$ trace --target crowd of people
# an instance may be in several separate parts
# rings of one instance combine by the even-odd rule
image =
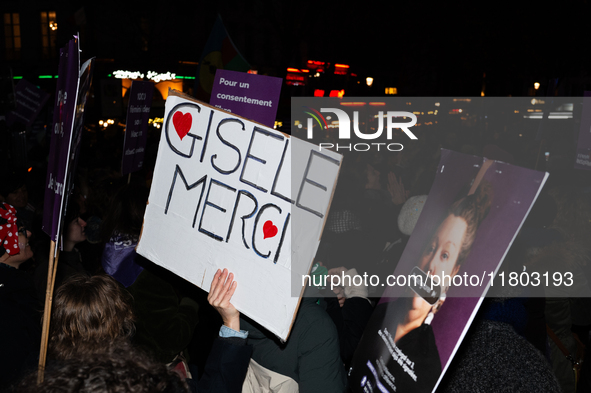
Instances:
[[[18,392],[88,391],[107,392],[344,392],[350,389],[347,373],[368,321],[379,308],[375,288],[352,284],[335,288],[331,296],[323,296],[331,290],[310,286],[302,300],[287,342],[282,342],[262,326],[239,313],[230,301],[241,280],[225,269],[217,272],[207,293],[137,254],[134,249],[139,240],[155,157],[158,135],[150,135],[144,168],[128,179],[118,174],[119,139],[105,134],[83,139],[80,165],[67,206],[54,287],[46,365],[41,385],[37,383],[43,308],[47,291],[49,240],[41,229],[44,174],[42,168],[31,173],[11,169],[0,178],[0,336],[0,389]],[[569,159],[557,159],[540,167],[532,145],[515,146],[499,131],[492,139],[449,135],[426,137],[406,145],[402,152],[346,153],[315,263],[326,268],[329,274],[354,276],[359,273],[393,272],[427,199],[442,147],[550,172],[550,177],[509,252],[501,269],[513,266],[561,266],[577,273],[588,287],[585,268],[591,261],[591,200],[589,174],[573,170]],[[577,366],[591,329],[591,298],[577,298],[542,288],[542,294],[506,293],[485,300],[465,339],[437,390],[444,392],[477,391],[591,392],[587,361]],[[473,197],[460,199],[440,227],[444,232],[447,220],[475,231],[490,206],[484,185]],[[418,327],[427,326],[428,309],[411,322]],[[413,337],[401,322],[396,341]],[[471,245],[452,259],[458,270]],[[480,210],[475,214],[472,201],[480,197]],[[426,256],[423,269],[436,269]]]

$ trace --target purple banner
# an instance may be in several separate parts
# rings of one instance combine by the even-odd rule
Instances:
[[[43,231],[49,235],[52,241],[56,241],[60,232],[60,225],[65,196],[67,172],[72,138],[72,132],[76,107],[76,101],[79,77],[79,47],[77,39],[72,39],[65,47],[60,50],[60,58],[54,110],[54,117],[52,122],[50,148],[46,181],[42,227]]]
[[[272,128],[274,127],[279,101],[282,82],[281,78],[218,69],[216,73],[210,100],[210,104],[230,112],[250,119]]]
[[[583,104],[583,111],[579,131],[574,168],[579,169],[591,170],[591,92],[587,91],[584,93]]]
[[[28,126],[32,124],[36,118],[49,97],[49,94],[43,91],[31,83],[23,79],[15,87],[15,92],[16,108],[8,113],[6,121],[9,126],[16,122],[20,122]]]
[[[443,150],[434,183],[412,234],[392,277],[396,277],[399,285],[389,287],[371,317],[351,363],[350,381],[353,392],[432,392],[436,388],[474,318],[491,282],[544,183],[548,174],[503,163]],[[423,277],[423,284],[412,277]]]
[[[132,83],[129,101],[124,139],[122,166],[122,173],[123,175],[137,171],[142,168],[144,157],[144,151],[147,140],[147,130],[153,93],[154,85],[152,82],[133,81]]]

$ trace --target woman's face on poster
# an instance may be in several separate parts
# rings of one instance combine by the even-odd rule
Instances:
[[[440,225],[430,240],[423,252],[419,267],[425,272],[431,275],[439,275],[442,281],[444,275],[452,277],[458,272],[459,268],[456,264],[460,253],[467,227],[466,221],[462,218],[449,214],[446,218]]]

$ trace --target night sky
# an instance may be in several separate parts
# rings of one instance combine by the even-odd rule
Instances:
[[[527,6],[511,2],[448,3],[398,2],[358,1],[348,5],[341,1],[310,1],[278,2],[259,0],[204,2],[176,0],[149,7],[142,2],[122,2],[107,0],[84,5],[89,30],[82,33],[82,45],[89,53],[98,57],[113,58],[122,66],[131,67],[137,63],[159,65],[181,61],[198,61],[217,14],[221,16],[234,43],[250,64],[258,68],[260,73],[283,77],[287,67],[302,68],[310,59],[351,65],[350,70],[364,80],[367,75],[375,78],[375,92],[362,92],[377,94],[385,86],[397,86],[400,95],[420,96],[479,95],[484,81],[486,96],[526,95],[533,82],[541,82],[543,91],[551,79],[559,78],[560,95],[582,95],[591,62],[588,50],[591,40],[585,17],[591,13],[588,1],[564,1],[551,6],[538,1]],[[138,50],[143,41],[147,43],[148,51]],[[60,31],[62,36],[72,34],[67,28]],[[80,2],[71,5],[72,12],[80,7]]]

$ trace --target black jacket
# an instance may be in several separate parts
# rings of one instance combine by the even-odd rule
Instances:
[[[0,355],[0,391],[10,384],[16,381],[24,374],[32,370],[37,366],[40,347],[42,310],[42,306],[37,297],[32,278],[25,272],[1,263],[0,266]]]

